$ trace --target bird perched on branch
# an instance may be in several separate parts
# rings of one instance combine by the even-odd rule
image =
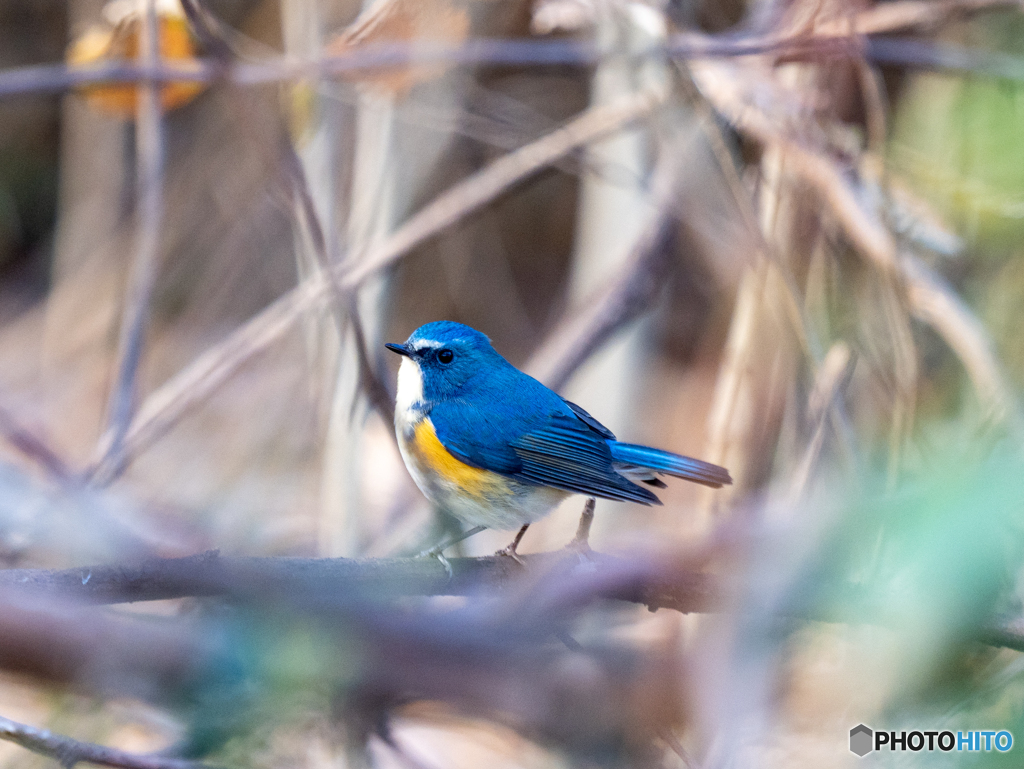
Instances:
[[[717,488],[732,482],[728,470],[710,463],[645,446],[619,442],[611,432],[588,413],[513,366],[494,349],[485,334],[453,321],[436,321],[419,327],[404,344],[386,344],[387,348],[403,356],[399,372],[395,416],[397,439],[406,465],[419,488],[433,502],[473,528],[460,537],[430,552],[443,560],[442,549],[484,529],[520,529],[514,541],[500,553],[517,558],[516,549],[527,528],[572,494],[653,505],[662,503],[649,487],[665,488],[661,473]]]

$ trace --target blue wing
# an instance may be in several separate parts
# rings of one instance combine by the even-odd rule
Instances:
[[[622,501],[633,501],[648,504],[661,504],[654,493],[629,481],[615,470],[608,441],[574,413],[553,415],[546,427],[524,434],[512,447],[522,462],[522,466],[513,477],[535,484],[550,486],[572,492]]]
[[[581,407],[570,401],[564,399],[564,404],[570,408],[575,415],[592,429],[604,438],[614,441],[616,436],[607,428]]]
[[[459,399],[436,404],[430,413],[439,441],[457,458],[470,465],[502,474],[527,483],[616,500],[660,504],[654,493],[633,483],[615,471],[609,441],[614,435],[581,408],[565,401],[533,379],[499,394],[495,393],[485,400],[485,409]]]

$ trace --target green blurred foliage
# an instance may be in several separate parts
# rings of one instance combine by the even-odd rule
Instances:
[[[1024,344],[1020,344],[1024,336],[1024,253],[1006,261],[984,285],[980,300],[984,321],[996,344],[999,357],[1009,377],[1020,391],[1024,391]]]
[[[200,757],[215,753],[233,756],[255,750],[273,729],[307,719],[311,714],[329,712],[332,699],[341,696],[355,684],[364,665],[360,639],[331,622],[319,622],[307,615],[285,612],[241,611],[221,615],[214,636],[219,639],[200,676],[181,689],[174,707],[186,719],[188,734],[181,748],[183,756]]]
[[[983,77],[968,77],[922,72],[910,75],[897,104],[889,153],[890,165],[942,213],[953,226],[971,239],[975,252],[985,256],[1017,251],[1017,244],[1024,231],[1024,105],[1024,87],[1022,83]],[[1013,14],[973,21],[964,31],[965,44],[1019,55],[1024,54],[1024,20]]]
[[[1019,344],[1024,328],[1024,249],[1020,248],[1024,233],[1024,83],[980,76],[972,77],[922,72],[908,75],[895,107],[892,136],[888,151],[890,168],[941,215],[967,241],[967,253],[944,269],[975,308],[989,330],[1011,381],[1024,392],[1024,345]],[[947,42],[1024,57],[1024,20],[1016,13],[982,16],[958,27]]]
[[[887,730],[1010,730],[1016,741],[1013,752],[969,754],[981,766],[1019,766],[1024,727],[1024,667],[1018,653],[984,646],[985,629],[1004,617],[1020,616],[1018,579],[1024,560],[1024,458],[1015,446],[987,443],[960,421],[931,426],[929,445],[940,449],[919,455],[895,486],[881,471],[871,476],[861,492],[849,494],[813,567],[795,582],[793,612],[863,623],[883,629],[878,654],[891,654],[892,682],[886,704],[873,726]],[[887,766],[962,766],[967,754],[883,752],[876,758]]]

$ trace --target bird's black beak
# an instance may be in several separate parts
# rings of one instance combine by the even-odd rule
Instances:
[[[408,357],[412,357],[413,351],[409,346],[404,344],[386,343],[384,347],[400,355]]]

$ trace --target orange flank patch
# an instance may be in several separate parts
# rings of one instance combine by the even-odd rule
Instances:
[[[426,418],[415,426],[412,442],[416,453],[426,472],[443,482],[455,486],[467,495],[482,498],[508,494],[509,488],[503,477],[496,473],[468,465],[453,456],[440,441],[430,419]]]

